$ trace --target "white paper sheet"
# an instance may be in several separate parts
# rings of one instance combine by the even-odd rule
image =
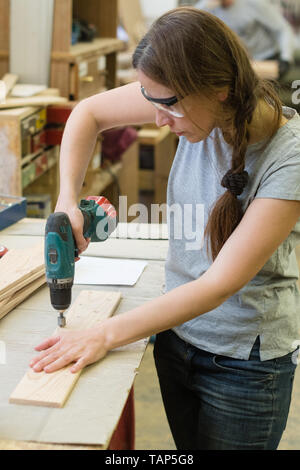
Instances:
[[[75,273],[74,284],[89,285],[123,285],[134,286],[147,265],[147,262],[136,260],[129,260],[110,258],[105,258],[82,256],[79,261],[76,262],[75,267]]]

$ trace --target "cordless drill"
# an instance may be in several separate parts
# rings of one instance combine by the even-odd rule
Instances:
[[[63,327],[67,324],[64,313],[71,304],[71,291],[74,279],[75,267],[75,262],[78,258],[78,250],[68,215],[62,212],[57,212],[50,215],[47,221],[45,232],[45,263],[47,283],[50,289],[50,297],[53,308],[59,311],[58,322],[58,326]],[[91,239],[91,242],[96,242],[105,241],[115,229],[117,224],[117,215],[115,209],[106,198],[97,196],[91,196],[80,201],[79,208],[82,212],[84,221],[83,230],[83,237]]]

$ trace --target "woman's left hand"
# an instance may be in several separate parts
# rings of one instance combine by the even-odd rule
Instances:
[[[102,329],[97,328],[96,330],[74,331],[71,330],[61,331],[59,335],[48,338],[35,348],[36,351],[41,351],[41,353],[31,361],[30,365],[36,373],[43,370],[47,373],[53,372],[66,366],[71,363],[76,363],[69,369],[73,373],[77,372],[87,365],[97,361],[105,356],[107,351],[104,345],[104,334]]]

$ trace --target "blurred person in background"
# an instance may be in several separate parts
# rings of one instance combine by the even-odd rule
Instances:
[[[289,70],[293,62],[295,45],[295,37],[291,26],[281,13],[278,7],[267,0],[200,0],[194,7],[208,11],[219,18],[230,27],[233,31],[237,33],[246,47],[251,57],[256,61],[275,60],[279,61],[279,79],[283,77]]]
[[[273,4],[277,5],[283,15],[286,19],[291,25],[293,29],[296,36],[296,48],[300,50],[300,0],[271,0]]]

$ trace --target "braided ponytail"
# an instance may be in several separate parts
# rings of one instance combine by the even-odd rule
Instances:
[[[205,234],[210,243],[210,248],[213,261],[217,256],[222,247],[240,222],[243,216],[242,203],[238,198],[243,192],[249,180],[249,176],[245,169],[245,157],[250,138],[249,127],[253,117],[259,98],[266,97],[275,110],[275,122],[270,137],[277,131],[282,115],[281,103],[275,91],[270,83],[259,79],[252,69],[247,71],[248,83],[244,84],[240,83],[240,88],[238,94],[231,97],[230,104],[236,111],[233,122],[235,130],[234,137],[232,141],[233,150],[232,155],[231,168],[224,176],[220,184],[228,190],[219,199],[212,210],[205,230]],[[242,94],[247,98],[240,99]]]
[[[245,91],[241,87],[241,83],[237,83],[235,87],[238,93],[229,96],[229,106],[236,110],[233,120],[233,125],[235,132],[232,141],[233,148],[232,152],[231,169],[224,176],[220,184],[228,190],[218,199],[211,213],[205,230],[205,234],[210,240],[210,246],[212,258],[215,259],[218,253],[239,223],[243,215],[241,202],[238,198],[242,193],[248,182],[248,174],[245,170],[245,156],[250,137],[249,126],[252,120],[253,114],[257,104],[257,100],[255,90],[258,80],[253,73],[254,77],[249,77],[250,79],[247,85],[249,89]],[[236,81],[238,82],[238,76]]]

